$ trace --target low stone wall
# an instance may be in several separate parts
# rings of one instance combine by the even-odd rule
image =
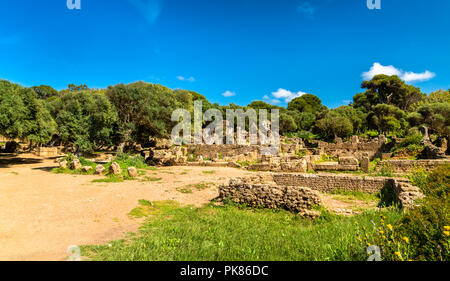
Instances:
[[[360,166],[356,165],[340,164],[337,162],[326,162],[322,163],[312,164],[312,169],[316,171],[356,171],[360,168],[358,167]]]
[[[316,211],[311,210],[312,205],[320,204],[319,192],[328,193],[336,190],[359,191],[373,194],[385,189],[391,190],[396,196],[401,207],[409,208],[415,205],[415,200],[424,197],[419,189],[411,184],[409,180],[401,178],[375,177],[366,177],[339,175],[330,175],[326,174],[318,175],[311,174],[273,173],[267,173],[262,175],[245,178],[232,179],[229,183],[219,187],[219,198],[222,199],[228,198],[237,203],[244,203],[254,206],[259,206],[269,208],[285,208],[309,217],[315,217],[319,215]]]
[[[358,191],[375,194],[387,186],[393,187],[395,179],[386,177],[366,177],[346,175],[330,174],[293,174],[283,173],[281,174],[273,174],[273,181],[279,185],[296,186],[304,186],[323,192],[331,192],[335,190]],[[397,179],[395,180],[410,182],[406,179]]]
[[[36,155],[38,156],[45,157],[50,157],[57,156],[61,153],[60,152],[58,149],[58,147],[38,147],[36,151]]]
[[[378,163],[376,168],[378,172],[382,167],[388,167],[392,171],[398,173],[404,173],[412,171],[413,169],[417,167],[425,169],[429,171],[443,165],[450,164],[450,159],[436,159],[434,160],[387,160],[378,162]]]
[[[343,142],[340,138],[336,139],[334,143],[330,143],[316,140],[311,142],[317,143],[318,149],[325,153],[336,157],[349,156],[356,157],[360,162],[362,158],[366,153],[372,160],[377,157],[381,157],[381,153],[383,152],[386,141],[386,139],[382,134],[378,137],[371,140],[367,140],[361,139],[357,136],[353,136],[349,142]]]
[[[219,198],[223,199],[227,198],[236,203],[244,203],[254,207],[262,207],[275,209],[280,208],[285,208],[291,211],[296,212],[303,216],[313,218],[319,216],[320,213],[311,209],[311,207],[320,203],[320,198],[318,192],[306,187],[290,186],[286,186],[278,185],[269,179],[265,179],[257,176],[256,177],[231,179],[229,183],[219,187]]]
[[[257,158],[260,151],[260,146],[256,145],[208,145],[200,144],[202,145],[190,145],[186,148],[188,153],[195,154],[204,158],[208,158],[212,159],[216,158],[219,153],[223,157],[232,157],[237,155],[254,154],[253,158]]]

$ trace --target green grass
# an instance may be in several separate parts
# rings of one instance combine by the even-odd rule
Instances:
[[[12,172],[11,173],[17,176],[18,174],[19,176],[19,173],[14,171]]]
[[[135,167],[138,171],[138,176],[143,176],[146,174],[146,170],[156,171],[158,169],[152,166],[148,166],[144,161],[143,157],[139,156],[134,157],[127,154],[118,154],[112,161],[108,163],[103,165],[105,168],[105,173],[109,172],[109,168],[113,162],[117,162],[121,168],[122,172],[121,175],[107,175],[107,178],[94,180],[91,182],[121,182],[125,180],[134,180],[134,178],[129,177],[127,169],[130,167]],[[87,166],[91,166],[92,168],[89,172],[84,172],[80,169],[73,170],[69,168],[64,169],[60,168],[56,168],[52,169],[52,173],[63,174],[86,175],[95,175],[95,169],[98,164],[94,162],[88,160],[82,157],[79,158],[82,167]],[[68,162],[67,164],[69,167],[74,155],[69,155],[64,159]]]
[[[181,193],[185,194],[189,194],[193,192],[190,186],[185,186],[187,187],[177,187],[176,190]]]
[[[147,200],[142,199],[137,202],[139,202],[139,206],[135,208],[128,213],[128,216],[136,218],[140,218],[149,216],[152,212],[153,203]]]
[[[212,261],[253,261],[278,260],[295,261],[306,260],[310,261],[347,260],[367,260],[366,252],[356,241],[355,222],[358,222],[360,227],[373,228],[371,221],[377,221],[380,213],[373,211],[352,217],[340,217],[326,213],[319,219],[313,221],[285,211],[254,209],[228,204],[221,206],[208,205],[201,208],[196,208],[191,206],[181,207],[176,203],[170,202],[156,202],[149,206],[140,205],[138,210],[132,211],[133,215],[142,217],[149,216],[148,220],[143,224],[136,236],[111,242],[111,248],[108,244],[82,247],[82,255],[93,260],[122,261],[134,260],[139,261],[184,261],[188,260],[193,261],[205,260]],[[400,219],[402,215],[394,210],[382,212],[387,217],[386,222],[393,224]]]
[[[147,176],[146,175],[143,179],[143,181],[154,182],[162,180],[162,178]]]
[[[203,174],[214,174],[217,172],[215,171],[202,171]]]
[[[105,178],[92,180],[93,183],[115,183],[122,182],[124,181],[124,177],[121,175],[109,175],[109,176]]]
[[[322,158],[314,163],[318,163],[317,164],[319,163],[328,162],[338,162],[338,158],[330,155],[323,154],[321,157]]]
[[[380,199],[380,194],[372,194],[364,192],[358,191],[349,191],[340,189],[336,189],[329,193],[336,195],[341,195],[346,197],[350,199],[354,199],[364,201],[379,201]]]

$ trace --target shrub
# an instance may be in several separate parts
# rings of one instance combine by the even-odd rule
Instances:
[[[411,256],[414,260],[443,261],[450,261],[449,234],[449,211],[450,201],[447,196],[445,199],[433,197],[428,198],[423,204],[408,212],[400,222],[399,231],[406,237],[410,238],[411,248]]]
[[[141,156],[134,156],[134,157],[126,153],[118,153],[114,160],[116,162],[120,165],[122,169],[126,169],[129,167],[134,167],[138,169],[143,169],[148,168],[148,166],[145,162],[144,158]]]
[[[426,196],[430,196],[438,198],[447,198],[449,194],[450,188],[450,164],[447,164],[436,169],[431,173],[427,176],[427,184],[423,185],[421,188],[423,192]]]
[[[422,168],[416,168],[410,177],[412,183],[418,186],[426,196],[420,205],[411,210],[407,211],[396,227],[389,226],[387,231],[381,220],[381,228],[378,228],[377,233],[371,235],[375,237],[372,241],[362,241],[365,243],[371,243],[380,247],[385,260],[399,260],[444,261],[450,260],[450,212],[449,208],[450,204],[449,196],[450,184],[450,164],[439,168],[428,174]],[[361,235],[357,240],[361,242]]]

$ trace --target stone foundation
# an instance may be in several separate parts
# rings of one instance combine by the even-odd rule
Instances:
[[[38,147],[36,151],[36,155],[42,157],[52,157],[60,155],[58,148],[59,147]]]
[[[450,159],[437,159],[435,160],[387,160],[378,162],[378,163],[376,168],[378,172],[382,167],[386,167],[393,172],[400,173],[406,173],[411,171],[415,168],[422,168],[429,171],[443,165],[450,164]]]
[[[331,192],[335,190],[357,191],[375,194],[382,190],[386,185],[393,186],[395,180],[410,182],[406,179],[395,179],[387,177],[371,177],[367,176],[365,177],[348,175],[330,174],[293,174],[283,173],[281,174],[272,174],[273,181],[279,185],[298,186],[305,186],[321,192]]]
[[[339,175],[331,175],[297,174],[287,173],[279,174],[267,173],[267,174],[245,178],[232,179],[229,183],[219,187],[220,199],[228,198],[237,203],[241,203],[268,208],[285,208],[291,211],[297,212],[305,216],[312,217],[319,216],[318,212],[311,210],[311,207],[320,203],[319,191],[325,193],[329,193],[336,190],[357,191],[374,194],[386,189],[391,190],[396,196],[401,207],[409,208],[415,205],[415,200],[424,197],[419,189],[411,184],[409,180],[401,178],[375,177],[366,177]]]
[[[231,179],[228,184],[219,187],[219,198],[223,199],[227,198],[236,203],[244,203],[254,207],[273,208],[271,209],[283,208],[298,213],[303,216],[313,218],[320,215],[318,211],[311,210],[312,206],[316,205],[320,203],[320,198],[318,192],[307,187],[289,186],[278,185],[269,178],[257,177]]]

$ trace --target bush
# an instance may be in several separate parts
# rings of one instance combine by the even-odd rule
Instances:
[[[450,182],[450,165],[446,165],[438,168],[427,175],[422,169],[416,169],[410,177],[411,181],[420,188],[426,197],[421,205],[408,212],[400,222],[399,230],[407,237],[409,237],[411,245],[411,253],[414,260],[444,260],[448,261],[450,258],[449,238],[450,214],[449,210],[450,202],[449,198]]]
[[[141,156],[132,156],[126,153],[118,153],[114,160],[116,162],[120,165],[121,168],[126,170],[129,167],[134,167],[138,169],[143,169],[148,168],[148,166],[145,162],[145,159]]]
[[[447,198],[449,194],[450,188],[450,164],[449,164],[439,167],[429,174],[427,178],[427,184],[422,186],[421,189],[426,196],[430,196],[438,198]]]
[[[404,236],[409,238],[411,245],[411,257],[415,260],[440,261],[450,261],[449,234],[449,211],[450,201],[447,196],[445,199],[433,197],[428,198],[424,203],[407,213],[400,222],[399,230]]]
[[[397,155],[405,154],[413,156],[420,154],[424,147],[421,145],[422,135],[418,134],[411,134],[413,135],[408,135],[404,140],[395,146],[391,151]]]
[[[413,184],[419,187],[426,196],[422,201],[420,205],[406,212],[403,217],[396,226],[389,225],[385,225],[383,215],[380,221],[380,226],[373,232],[368,232],[363,227],[363,234],[358,228],[357,233],[357,239],[361,244],[374,245],[380,247],[383,260],[388,260],[401,261],[408,260],[431,261],[450,261],[450,212],[449,208],[450,204],[449,196],[450,184],[450,165],[446,165],[438,168],[432,172],[427,174],[422,168],[416,168],[410,177],[409,177]]]

